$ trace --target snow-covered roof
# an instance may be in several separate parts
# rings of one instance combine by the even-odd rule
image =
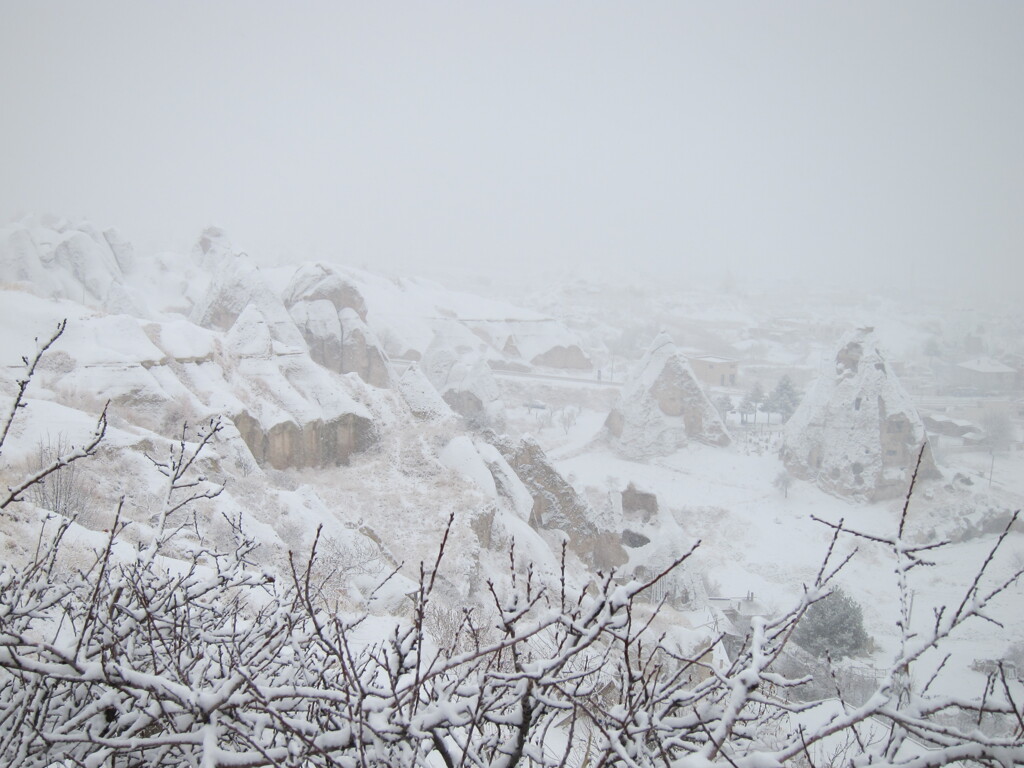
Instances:
[[[972,421],[961,419],[957,419],[938,414],[929,414],[923,418],[925,418],[939,424],[947,424],[958,427],[973,427],[974,425]]]
[[[982,357],[960,363],[956,367],[980,373],[1007,373],[1011,374],[1016,373],[1015,369],[1005,365],[994,359],[987,357]]]

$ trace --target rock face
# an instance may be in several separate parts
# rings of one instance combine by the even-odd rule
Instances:
[[[449,405],[441,396],[422,372],[417,363],[413,362],[400,377],[397,382],[397,387],[415,417],[425,421],[442,421],[453,420],[457,417]]]
[[[618,402],[606,421],[606,427],[617,450],[632,459],[672,453],[692,439],[712,445],[723,446],[730,442],[729,435],[718,413],[700,386],[687,360],[677,349],[669,336],[663,333],[657,336],[633,376],[624,386]]]
[[[374,333],[352,308],[344,308],[339,314],[343,333],[342,340],[341,373],[354,372],[367,383],[373,386],[384,388],[389,387],[391,380],[390,367],[386,356]]]
[[[834,368],[820,377],[786,425],[782,455],[786,467],[796,477],[812,481],[830,493],[873,500],[906,494],[919,454],[924,450],[921,477],[937,476],[922,422],[909,397],[879,350],[872,328],[860,328],[844,337],[835,356]]]
[[[554,467],[542,449],[532,438],[526,437],[519,441],[489,433],[486,438],[501,454],[534,498],[529,523],[536,530],[559,530],[567,535],[569,548],[583,559],[598,568],[616,567],[626,563],[628,559],[620,543],[620,534],[600,531],[593,521],[593,515],[588,505]]]
[[[622,507],[624,515],[638,515],[644,523],[648,523],[658,514],[659,508],[656,494],[638,490],[631,481],[626,489],[622,491]]]
[[[387,357],[374,333],[366,324],[366,307],[362,295],[350,282],[330,268],[319,264],[306,264],[297,271],[285,292],[285,301],[291,316],[306,342],[312,357],[319,364],[338,373],[355,373],[367,383],[382,388],[390,386],[392,378]]]
[[[427,351],[422,364],[423,373],[440,394],[445,403],[456,413],[461,416],[469,427],[479,429],[496,426],[501,417],[501,404],[498,399],[500,392],[491,370],[486,361],[473,355],[471,350],[446,346],[444,338],[437,336]]]
[[[88,224],[73,226],[63,221],[44,222],[29,218],[21,223],[0,231],[0,281],[27,284],[37,295],[71,300],[98,307],[112,313],[140,314],[125,288],[123,268],[131,267],[132,257],[131,248],[114,229],[101,233]]]
[[[342,414],[330,420],[316,419],[301,424],[291,420],[278,422],[266,428],[246,410],[234,415],[232,420],[259,466],[269,466],[279,469],[329,466],[347,464],[351,455],[367,449],[375,440],[373,425],[369,419],[353,414]]]
[[[252,307],[259,311],[268,326],[275,353],[305,353],[306,345],[281,301],[268,285],[258,267],[244,254],[226,254],[219,261],[214,276],[206,293],[196,304],[192,311],[190,319],[199,326],[215,330],[226,331],[232,329],[239,317],[247,308]]]
[[[352,283],[327,265],[314,263],[303,265],[297,270],[285,292],[285,303],[290,307],[300,302],[309,302],[324,300],[333,305],[338,312],[347,307],[353,309],[362,321],[366,322],[367,310],[363,296]]]
[[[275,352],[279,345],[273,335],[281,327],[269,322],[256,304],[250,304],[241,313],[225,338],[225,353],[231,361],[233,389],[240,394],[241,406],[231,415],[240,434],[258,463],[276,468],[329,466],[348,463],[351,453],[368,448],[375,441],[375,429],[369,412],[348,393],[343,379],[332,381],[331,376],[304,354]]]

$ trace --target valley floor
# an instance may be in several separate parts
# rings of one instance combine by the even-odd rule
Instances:
[[[826,494],[810,483],[794,480],[786,495],[774,485],[783,467],[777,455],[777,433],[733,425],[734,445],[724,449],[692,444],[672,455],[641,463],[620,458],[604,446],[600,437],[603,414],[583,409],[571,429],[539,425],[531,414],[513,421],[520,428],[534,427],[533,434],[557,460],[559,470],[597,506],[611,506],[611,493],[632,483],[641,490],[657,493],[660,509],[670,514],[688,535],[702,542],[696,558],[685,567],[702,572],[710,597],[736,601],[751,597],[770,612],[782,611],[796,601],[804,585],[813,581],[829,545],[832,530],[814,517],[878,536],[894,536],[904,500],[896,499],[874,503],[856,502]],[[923,483],[914,492],[909,514],[910,539],[918,543],[949,538],[953,543],[933,553],[934,567],[915,570],[912,585],[914,624],[932,622],[936,606],[957,606],[995,541],[995,526],[1005,520],[1007,512],[1020,508],[1024,481],[1024,453],[1010,452],[996,456],[993,487],[987,486],[991,457],[985,452],[947,454],[943,480]],[[855,660],[857,665],[884,667],[895,652],[897,609],[893,554],[883,546],[845,536],[838,543],[834,562],[855,547],[858,551],[837,580],[861,605],[874,648],[869,657]],[[976,662],[1002,658],[1011,645],[1024,637],[1024,585],[1018,583],[1001,596],[992,615],[1002,626],[977,624],[953,638],[947,649],[954,654],[940,685],[950,692],[981,692],[986,677],[970,667]],[[996,583],[1024,565],[1024,535],[1017,529],[987,573],[986,584]],[[942,659],[927,659],[917,674],[925,675]]]

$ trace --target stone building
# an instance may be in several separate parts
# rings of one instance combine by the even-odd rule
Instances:
[[[732,358],[708,355],[689,357],[689,362],[695,375],[705,386],[714,387],[736,387],[738,376],[738,361]]]

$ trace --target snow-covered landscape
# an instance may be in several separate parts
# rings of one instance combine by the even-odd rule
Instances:
[[[607,312],[623,287],[581,282],[565,286],[565,297],[528,294],[512,299],[322,262],[261,270],[216,227],[202,232],[189,252],[142,255],[112,228],[35,216],[0,231],[3,398],[13,404],[27,381],[3,444],[3,481],[8,488],[88,444],[103,412],[105,433],[89,454],[8,500],[0,532],[9,573],[38,562],[41,537],[68,520],[53,578],[87,575],[113,544],[111,566],[146,554],[166,572],[217,572],[239,534],[249,538],[247,562],[279,583],[316,548],[316,597],[344,617],[366,617],[354,647],[371,647],[404,622],[419,621],[426,642],[442,649],[459,638],[459,615],[494,623],[495,587],[529,573],[536,589],[582,596],[663,577],[634,600],[665,647],[698,663],[702,677],[729,679],[750,652],[751,629],[789,615],[821,589],[821,576],[850,556],[829,584],[852,597],[863,623],[863,642],[824,661],[792,641],[778,658],[791,674],[839,674],[847,693],[818,679],[819,695],[830,701],[884,680],[909,641],[927,636],[938,615],[1005,583],[980,612],[985,616],[924,648],[908,675],[933,696],[1020,701],[1024,693],[1015,671],[1024,659],[1020,582],[1024,541],[1011,515],[1023,498],[1020,375],[967,394],[959,383],[965,339],[1006,360],[1020,355],[1020,317],[976,314],[955,318],[879,300],[873,329],[835,307],[830,314],[778,317],[771,296],[715,291],[644,295],[652,315]],[[191,476],[168,476],[168,462],[192,453]],[[573,740],[563,727],[552,725],[538,748]],[[993,738],[1012,732],[1014,723],[991,714]],[[622,346],[654,322],[661,327],[645,344]],[[28,364],[58,327],[63,328],[26,378]],[[932,565],[901,570],[918,549]],[[990,564],[985,561],[1001,532],[1007,536]],[[24,658],[24,645],[9,646],[7,660]],[[685,344],[696,326],[702,347]],[[799,688],[781,700],[805,701]]]
[[[0,2],[0,768],[907,768],[1024,767],[1024,217],[1024,2],[925,0],[847,3],[793,0],[484,3],[221,0]]]

